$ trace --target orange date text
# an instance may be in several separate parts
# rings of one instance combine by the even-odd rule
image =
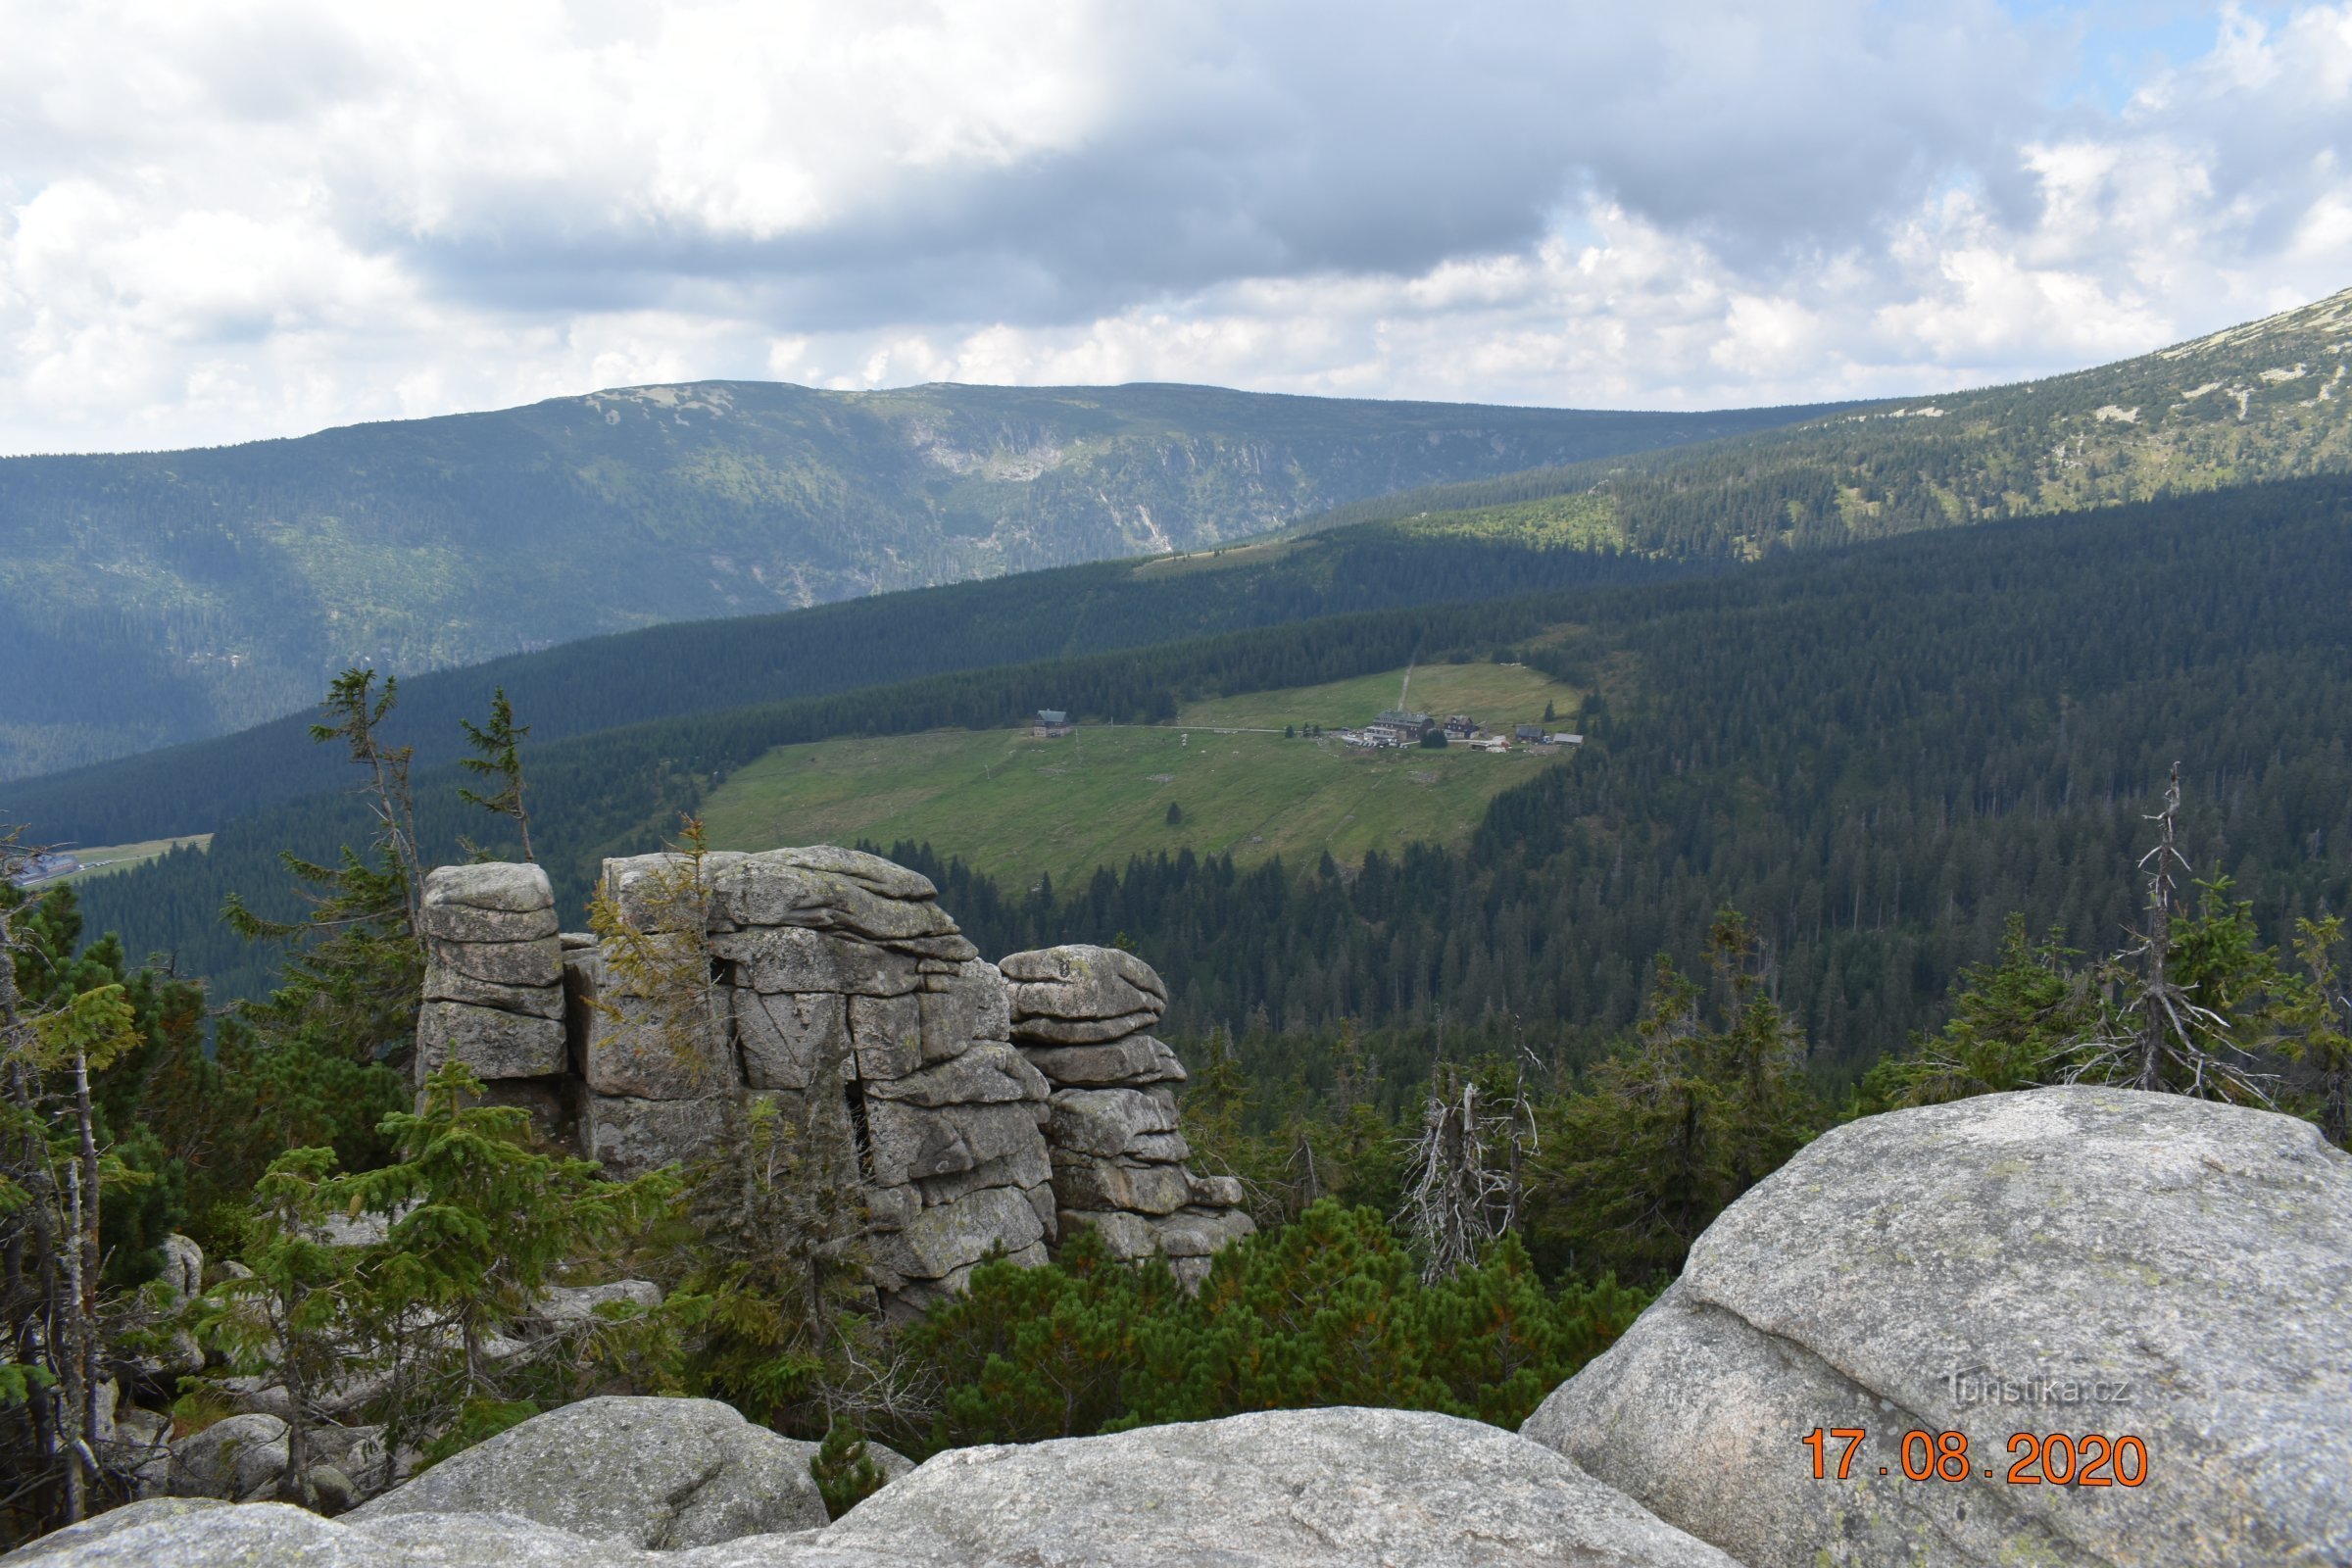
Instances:
[[[1902,1435],[1896,1464],[1875,1466],[1882,1477],[1897,1470],[1906,1481],[1958,1483],[1974,1478],[2002,1481],[2008,1484],[2135,1488],[2145,1481],[2149,1468],[2145,1442],[2136,1435],[2013,1433],[2006,1442],[2006,1465],[1981,1467],[1971,1455],[1967,1434],[1955,1431],[1932,1432],[1916,1428]],[[1847,1481],[1856,1477],[1856,1455],[1868,1439],[1866,1428],[1815,1429],[1797,1440],[1809,1451],[1812,1479]]]

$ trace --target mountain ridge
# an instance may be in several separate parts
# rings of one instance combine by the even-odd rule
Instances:
[[[0,459],[0,664],[23,673],[0,697],[0,779],[232,730],[306,706],[334,671],[352,662],[411,673],[653,624],[777,610],[1092,560],[1211,546],[1377,490],[1503,472],[1668,441],[1706,439],[1832,407],[1681,415],[1369,402],[1154,384],[1078,390],[943,386],[851,393],[760,382],[710,381],[598,391],[506,410],[341,427],[269,442],[163,453]]]

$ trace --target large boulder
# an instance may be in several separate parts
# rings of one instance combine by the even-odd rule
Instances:
[[[287,1423],[274,1414],[248,1413],[229,1416],[172,1444],[168,1490],[180,1496],[234,1500],[257,1496],[275,1491],[288,1463]]]
[[[741,1537],[823,1526],[828,1518],[808,1466],[817,1445],[786,1439],[749,1423],[727,1404],[702,1399],[605,1396],[590,1398],[533,1418],[451,1458],[353,1512],[353,1520],[383,1520],[398,1514],[492,1513],[514,1515],[592,1540],[665,1550],[731,1541]]]
[[[552,886],[544,868],[530,863],[479,863],[437,867],[426,875],[420,902],[420,924],[428,938],[457,943],[524,943],[557,935],[559,925]]]
[[[1550,1396],[1522,1429],[1668,1520],[1758,1568],[1841,1564],[2261,1564],[2283,1568],[2352,1563],[2352,1160],[2295,1118],[2160,1095],[2076,1086],[1995,1096],[1863,1119],[1825,1135],[1722,1215],[1694,1246],[1683,1276],[1613,1348]],[[2138,1439],[2121,1468],[2137,1485],[2028,1484],[2014,1433]],[[1966,1435],[1965,1480],[1905,1481],[1900,1447],[1910,1431]],[[1867,1431],[1845,1480],[1814,1481],[1803,1435],[1836,1427]],[[1826,1441],[1833,1475],[1844,1443]]]
[[[1039,1017],[1067,1020],[1101,1020],[1147,1013],[1154,1022],[1167,1006],[1166,988],[1151,965],[1121,949],[1073,944],[1010,955],[998,965],[1010,987],[1011,1011],[1015,1021]]]
[[[714,986],[699,994],[658,1001],[631,996],[609,984],[609,961],[602,976],[598,965],[574,963],[573,971],[599,993],[599,1003],[590,1008],[578,1057],[586,1087],[595,1094],[652,1100],[693,1100],[731,1092],[738,1084],[731,988]]]
[[[897,1233],[874,1239],[878,1263],[908,1279],[938,1280],[966,1271],[996,1248],[1037,1263],[1045,1261],[1042,1251],[1030,1252],[1045,1236],[1044,1222],[1022,1191],[995,1186],[974,1191],[951,1202],[925,1206]]]
[[[1622,1568],[1739,1568],[1722,1553],[1652,1518],[1553,1452],[1480,1423],[1426,1412],[1329,1408],[1247,1414],[1213,1422],[1150,1428],[1106,1437],[949,1450],[876,1494],[817,1538],[824,1546],[976,1564],[1130,1565],[1395,1565],[1398,1568],[1591,1563]]]
[[[971,1171],[991,1161],[1012,1157],[1031,1159],[1045,1148],[1034,1104],[1027,1102],[923,1106],[870,1098],[865,1105],[872,1178],[879,1187],[901,1186],[909,1181]]]

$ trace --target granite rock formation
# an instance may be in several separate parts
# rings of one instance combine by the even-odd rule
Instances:
[[[885,1305],[903,1314],[956,1291],[991,1251],[1040,1263],[1068,1224],[1094,1225],[1121,1257],[1164,1256],[1188,1283],[1203,1277],[1212,1251],[1251,1230],[1236,1181],[1189,1175],[1172,1086],[1184,1078],[1171,1051],[1149,1034],[1166,1007],[1165,988],[1147,963],[1116,950],[1067,946],[1012,956],[1012,977],[982,959],[920,875],[873,855],[821,846],[751,854],[650,855],[607,860],[601,886],[626,929],[605,938],[560,933],[547,877],[536,865],[445,866],[427,876],[424,904],[431,954],[416,1057],[420,1075],[454,1056],[483,1080],[487,1098],[529,1107],[548,1129],[619,1177],[725,1152],[760,1102],[800,1129],[833,1129],[863,1189],[875,1284]]]
[[[1170,1048],[1151,1035],[1167,1005],[1166,988],[1149,964],[1120,949],[1071,945],[1010,955],[999,966],[1007,986],[1011,1035],[1025,1060],[1052,1086],[1048,1128],[1057,1230],[1091,1226],[1119,1258],[1165,1257],[1182,1284],[1198,1289],[1215,1250],[1254,1231],[1238,1179],[1189,1173],[1190,1150],[1179,1128],[1174,1086],[1187,1076]]]
[[[1757,1568],[2025,1562],[2069,1568],[2146,1563],[2334,1568],[2352,1555],[2352,1159],[2298,1118],[2159,1094],[2066,1086],[1868,1117],[1828,1132],[1725,1212],[1694,1245],[1684,1273],[1612,1348],[1556,1391],[1521,1429],[1667,1520]],[[1970,1459],[1960,1480],[1905,1481],[1901,1446],[1909,1431],[1965,1434]],[[1846,1480],[1815,1481],[1798,1438],[1819,1427],[1866,1430]],[[2068,1434],[2073,1455],[2051,1447],[2013,1484],[2017,1434]],[[2088,1435],[2139,1446],[2093,1470]],[[2049,1485],[2049,1465],[2094,1478]]]

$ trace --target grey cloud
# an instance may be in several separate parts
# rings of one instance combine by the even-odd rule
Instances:
[[[2038,82],[2029,41],[1988,7],[1889,16],[1852,4],[1794,8],[1767,25],[1739,6],[1565,11],[1553,4],[1493,4],[1446,15],[1404,5],[1235,7],[1219,26],[1139,27],[1115,119],[1087,147],[996,170],[902,172],[822,230],[759,243],[647,216],[597,188],[590,169],[555,184],[487,183],[464,192],[454,215],[420,235],[384,222],[358,238],[405,253],[456,298],[601,310],[626,299],[653,305],[710,285],[737,291],[781,324],[848,329],[892,320],[1071,321],[1159,295],[1192,293],[1234,278],[1344,273],[1416,274],[1449,258],[1518,249],[1536,241],[1576,195],[1596,191],[1664,228],[1702,234],[1765,272],[1860,240],[1937,181],[2003,164]]]

